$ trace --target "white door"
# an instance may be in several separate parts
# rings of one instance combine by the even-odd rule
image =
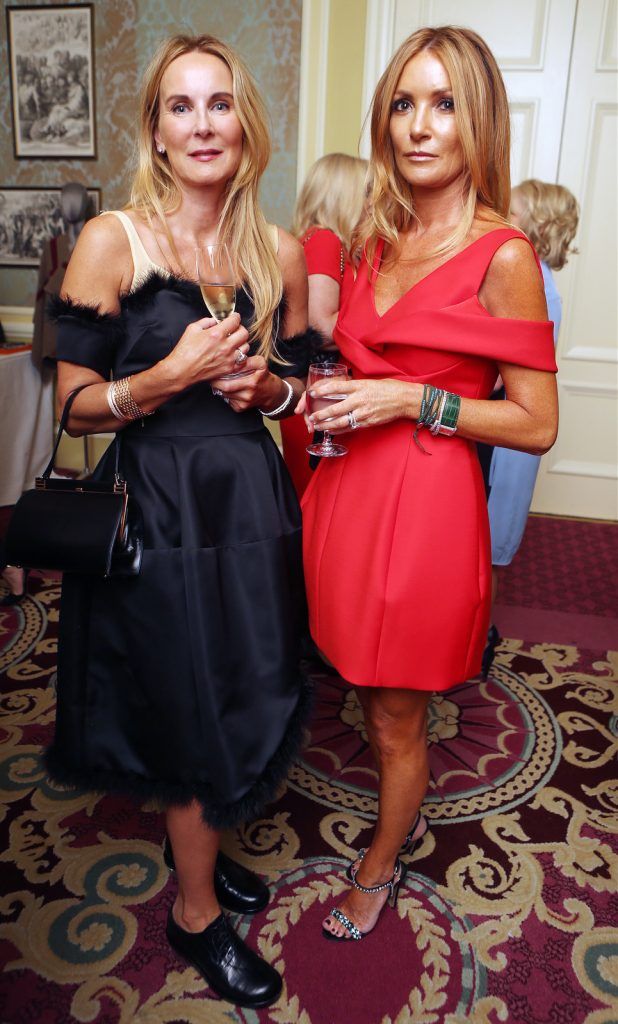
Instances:
[[[618,518],[618,336],[617,181],[617,73],[616,0],[579,0],[577,15],[557,181],[568,187],[580,201],[581,217],[576,243],[579,252],[555,278],[563,300],[563,319],[558,348],[561,423],[558,442],[543,460],[535,492],[533,509],[546,512],[568,512],[574,515],[605,518]]]

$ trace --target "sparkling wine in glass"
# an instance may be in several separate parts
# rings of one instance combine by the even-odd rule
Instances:
[[[223,320],[235,310],[236,295],[235,280],[232,265],[227,247],[224,243],[208,244],[201,245],[196,248],[196,267],[198,280],[202,296],[206,306],[211,315],[219,322]]]
[[[196,247],[196,268],[199,285],[202,297],[209,312],[219,323],[235,311],[236,294],[235,277],[228,249],[225,243],[208,244]],[[230,374],[222,375],[222,379],[231,379],[248,374],[253,371],[241,370]]]
[[[346,365],[341,363],[319,363],[309,365],[307,384],[307,407],[310,414],[327,409],[331,409],[336,417],[336,404],[348,397],[343,394],[334,394],[312,397],[310,393],[312,385],[324,380],[335,379],[348,379],[348,369]],[[345,455],[348,450],[344,445],[334,442],[322,423],[324,434],[322,444],[312,444],[306,449],[309,454],[325,457],[335,457]]]

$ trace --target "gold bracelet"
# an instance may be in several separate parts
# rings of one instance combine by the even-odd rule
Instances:
[[[142,418],[150,414],[144,412],[138,405],[133,398],[130,388],[131,375],[113,382],[112,387],[112,400],[124,418],[128,420],[134,420]]]

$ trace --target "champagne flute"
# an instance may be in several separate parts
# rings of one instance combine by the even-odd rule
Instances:
[[[226,243],[203,244],[196,248],[196,268],[199,285],[203,300],[210,314],[220,323],[235,310],[236,296],[235,277],[228,249]],[[248,374],[248,369],[223,375],[221,379],[231,379]]]
[[[327,409],[334,410],[334,404],[343,400],[348,396],[342,394],[316,395],[311,397],[310,390],[313,384],[323,380],[336,379],[348,380],[348,369],[346,365],[341,363],[316,363],[309,366],[307,385],[307,407],[310,414]],[[306,449],[309,454],[324,457],[335,457],[344,455],[349,451],[346,447],[338,443],[334,443],[323,421],[321,425],[324,432],[322,444],[312,444]]]
[[[202,297],[209,312],[219,322],[223,320],[235,310],[236,292],[232,265],[227,247],[223,242],[215,244],[201,245],[196,248],[196,265],[197,275]]]

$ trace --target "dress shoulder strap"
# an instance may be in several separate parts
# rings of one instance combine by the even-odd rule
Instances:
[[[168,275],[168,271],[154,262],[147,253],[135,226],[128,215],[124,211],[114,210],[112,211],[104,211],[101,215],[113,215],[120,221],[126,233],[130,247],[134,270],[132,282],[130,291],[134,291],[154,271]]]

